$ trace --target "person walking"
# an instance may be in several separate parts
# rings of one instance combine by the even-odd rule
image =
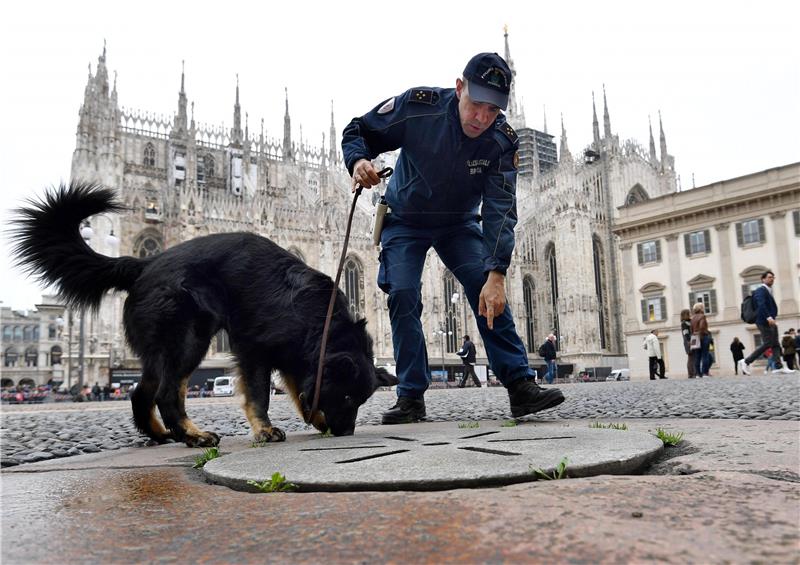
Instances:
[[[795,370],[795,357],[796,353],[795,338],[795,330],[791,327],[784,335],[781,342],[782,352],[783,350],[783,359],[788,369]]]
[[[694,360],[695,350],[691,350],[691,311],[688,309],[683,309],[680,316],[681,322],[681,332],[683,341],[683,345],[687,356],[687,372],[689,380],[696,377]]]
[[[691,320],[691,329],[693,338],[698,339],[700,347],[695,350],[695,372],[698,377],[708,377],[708,373],[710,365],[708,354],[710,339],[710,335],[705,314],[705,307],[702,302],[698,302],[692,308],[693,314]]]
[[[765,271],[761,277],[761,285],[753,291],[752,298],[756,312],[756,325],[761,335],[762,344],[744,359],[739,361],[739,370],[746,375],[751,375],[749,365],[756,360],[768,349],[772,351],[770,358],[775,368],[772,372],[783,373],[792,373],[793,370],[783,366],[781,362],[781,345],[778,339],[778,328],[776,320],[778,313],[778,307],[773,295],[773,287],[775,276],[772,271]]]
[[[743,344],[738,337],[734,337],[732,342],[730,346],[730,350],[732,354],[734,364],[735,374],[739,375],[738,374],[738,364],[740,360],[744,358],[743,352],[745,348]]]
[[[476,374],[474,369],[474,365],[476,361],[476,349],[473,343],[470,339],[469,335],[464,335],[462,347],[457,353],[462,359],[462,362],[464,366],[464,374],[458,386],[460,388],[465,388],[468,378],[472,378],[473,381],[476,387],[480,388],[481,384],[479,379]]]
[[[649,370],[650,380],[656,380],[657,377],[661,379],[666,379],[665,372],[665,367],[662,355],[661,346],[658,336],[658,330],[654,329],[645,337],[643,347],[647,352],[649,360]]]
[[[548,384],[552,384],[557,376],[557,367],[556,360],[557,354],[555,345],[556,341],[556,337],[552,332],[540,347],[538,353],[542,356],[545,361],[546,367],[545,380]]]
[[[507,389],[512,417],[519,417],[555,407],[565,399],[560,390],[536,386],[525,347],[515,327],[505,292],[505,279],[514,247],[514,229],[517,219],[515,192],[519,159],[519,138],[502,113],[507,107],[513,75],[506,62],[497,53],[480,53],[469,60],[454,88],[417,87],[385,100],[365,115],[353,119],[343,130],[342,147],[345,164],[353,180],[353,189],[374,187],[382,181],[371,161],[385,152],[401,149],[384,197],[391,211],[385,217],[380,238],[378,285],[387,295],[398,381],[396,404],[382,415],[384,425],[417,422],[426,416],[424,397],[431,378],[421,319],[422,308],[421,277],[428,250],[432,247],[463,287],[475,317],[492,371]]]

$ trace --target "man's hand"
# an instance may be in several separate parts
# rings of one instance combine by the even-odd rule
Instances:
[[[493,319],[503,313],[506,304],[505,287],[505,276],[495,271],[491,271],[486,282],[481,291],[479,298],[479,315],[487,317],[487,326],[491,331],[493,328]]]
[[[768,318],[768,325],[771,326],[776,326],[777,324],[774,319],[770,318]]]
[[[370,188],[380,183],[381,180],[376,170],[370,161],[366,159],[362,159],[357,161],[353,168],[352,184],[352,188],[351,192],[355,192],[358,185],[366,188]]]

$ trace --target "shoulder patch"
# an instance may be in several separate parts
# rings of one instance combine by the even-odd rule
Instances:
[[[381,115],[386,114],[390,112],[394,109],[395,101],[394,96],[388,100],[379,108],[377,113]]]
[[[516,132],[508,122],[501,124],[498,129],[513,143],[517,143],[518,136]]]
[[[424,103],[432,105],[437,103],[439,100],[439,94],[430,89],[413,89],[409,101],[413,102]]]

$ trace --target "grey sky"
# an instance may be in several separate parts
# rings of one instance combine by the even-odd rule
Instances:
[[[419,2],[297,2],[289,3],[154,2],[145,0],[134,3],[92,2],[18,2],[6,6],[0,35],[3,87],[0,91],[3,131],[0,140],[4,181],[0,190],[0,219],[7,227],[9,209],[69,176],[77,119],[90,62],[94,71],[105,37],[110,77],[117,70],[120,105],[170,115],[176,110],[182,63],[185,59],[187,96],[194,102],[196,121],[231,127],[236,78],[239,74],[242,110],[249,113],[250,132],[258,132],[263,117],[267,136],[283,136],[284,87],[288,88],[294,138],[317,145],[329,129],[331,99],[339,133],[351,117],[412,86],[452,86],[469,57],[479,51],[503,51],[503,26],[508,23],[511,52],[517,72],[517,96],[523,101],[528,125],[541,130],[545,106],[549,133],[559,134],[562,113],[573,154],[591,141],[591,97],[594,90],[602,113],[602,85],[606,84],[612,129],[621,139],[634,138],[647,148],[649,114],[658,145],[658,110],[662,112],[666,138],[684,189],[709,183],[800,160],[800,50],[797,39],[797,2],[658,3],[632,2]],[[6,236],[0,249],[0,301],[17,308],[31,308],[42,292],[9,266]]]

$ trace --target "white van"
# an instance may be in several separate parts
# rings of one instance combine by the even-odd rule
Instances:
[[[617,369],[612,371],[606,379],[606,381],[630,381],[630,374],[629,369]]]
[[[232,375],[223,375],[214,379],[213,390],[213,396],[234,396],[236,376]]]

